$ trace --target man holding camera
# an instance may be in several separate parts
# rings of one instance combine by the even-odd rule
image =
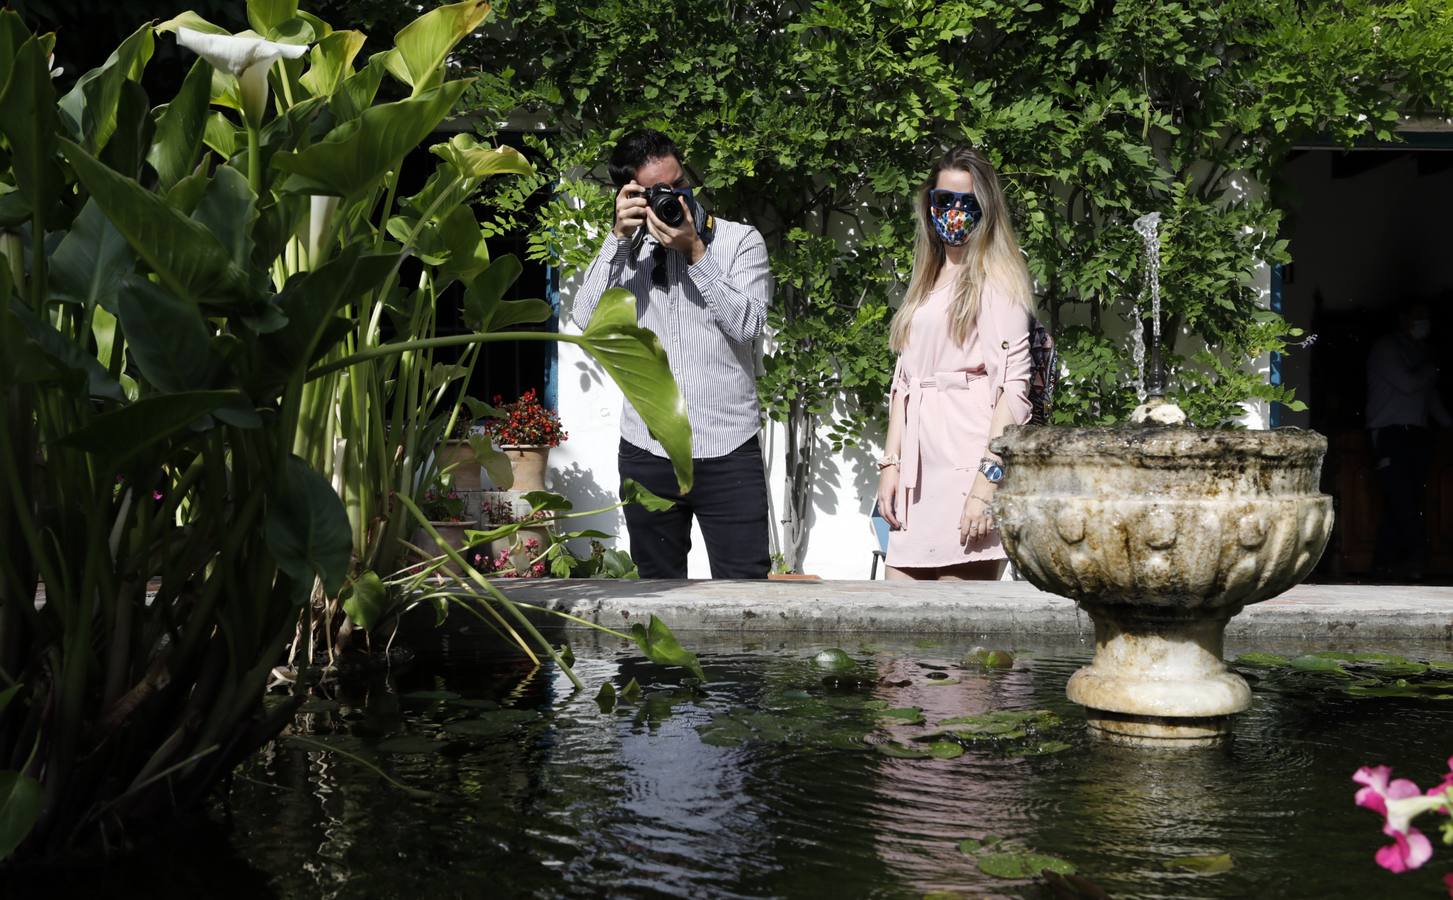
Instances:
[[[614,226],[587,272],[573,305],[572,318],[583,329],[606,289],[621,286],[636,295],[638,323],[659,336],[686,404],[692,431],[695,480],[690,494],[679,494],[669,458],[628,401],[622,412],[618,473],[677,503],[667,512],[649,512],[635,503],[624,508],[632,555],[643,578],[686,578],[693,514],[701,526],[714,578],[766,578],[769,568],[767,491],[758,436],[760,414],[755,385],[755,343],[762,331],[773,286],[764,239],[754,227],[709,216],[694,197],[677,146],[662,133],[645,129],[623,136],[609,159],[609,172],[617,190]]]

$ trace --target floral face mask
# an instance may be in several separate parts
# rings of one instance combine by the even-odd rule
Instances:
[[[959,246],[964,244],[982,219],[983,213],[975,195],[971,192],[957,192],[944,189],[935,189],[930,192],[930,211],[935,230],[942,241],[949,246]]]

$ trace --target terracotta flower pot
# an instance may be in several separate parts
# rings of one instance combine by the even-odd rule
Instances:
[[[500,448],[510,460],[514,478],[513,490],[525,492],[545,490],[544,478],[550,447],[543,445],[504,445]]]
[[[467,441],[459,440],[448,440],[440,444],[436,452],[438,465],[441,471],[447,470],[448,474],[452,476],[454,488],[459,491],[477,491],[482,489],[481,468],[475,459],[473,451]]]
[[[477,529],[479,523],[473,519],[468,521],[430,521],[430,525],[437,530],[441,543],[461,552],[466,544],[465,530]],[[444,550],[433,539],[425,529],[420,528],[415,531],[413,542],[423,554],[422,560],[443,554]],[[452,561],[446,561],[439,571],[456,574],[462,574]]]

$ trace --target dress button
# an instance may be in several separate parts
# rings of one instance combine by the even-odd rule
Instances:
[[[1007,341],[1003,341],[1002,343],[1001,341],[1001,349],[1006,349],[1006,351],[1009,347],[1009,343]]]

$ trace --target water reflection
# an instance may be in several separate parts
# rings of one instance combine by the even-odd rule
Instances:
[[[827,686],[806,661],[817,648],[801,644],[706,647],[709,683],[699,692],[610,639],[576,644],[580,672],[593,691],[575,693],[560,673],[454,649],[448,659],[323,691],[301,712],[296,729],[330,748],[283,739],[241,768],[215,818],[236,827],[209,846],[168,842],[166,856],[131,881],[145,897],[174,896],[173,885],[193,885],[189,897],[309,898],[534,897],[919,897],[933,889],[973,896],[1023,896],[1029,885],[992,879],[956,848],[960,839],[994,832],[1072,862],[1116,897],[1385,896],[1438,889],[1435,867],[1397,878],[1375,869],[1371,854],[1380,841],[1375,817],[1352,807],[1349,773],[1359,765],[1380,762],[1427,782],[1442,764],[1453,727],[1446,704],[1348,700],[1344,695],[1260,684],[1230,746],[1217,752],[1144,752],[1089,742],[1080,712],[1063,698],[1064,681],[1089,654],[1080,648],[1043,648],[1001,672],[953,668],[968,647],[846,647],[870,675],[860,685]],[[1067,723],[1053,734],[1072,748],[1052,755],[1024,757],[977,745],[957,759],[894,760],[855,744],[879,725],[866,700],[922,708],[928,722],[1003,709],[1051,708]],[[1212,877],[1168,871],[1164,864],[1178,856],[1231,853],[1234,871]],[[766,730],[737,743],[702,740],[714,721],[757,715]],[[609,679],[621,691],[634,678],[642,697],[602,712],[592,688]],[[416,798],[343,751],[433,798]],[[958,683],[932,684],[935,670]]]

